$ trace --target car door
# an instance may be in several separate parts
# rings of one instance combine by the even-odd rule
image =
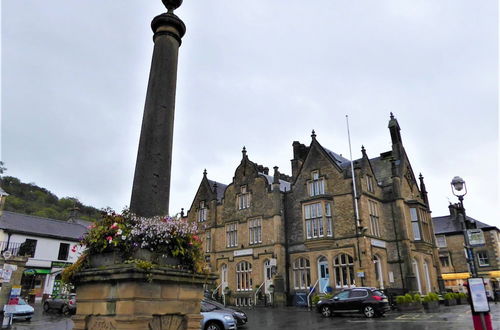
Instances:
[[[345,303],[348,304],[348,308],[349,310],[358,311],[362,309],[363,303],[369,295],[367,290],[365,289],[353,289],[350,293],[348,301],[348,302]]]
[[[349,296],[350,290],[346,290],[340,292],[333,297],[332,302],[332,307],[334,311],[343,311],[347,309],[348,305],[347,303],[349,299]]]

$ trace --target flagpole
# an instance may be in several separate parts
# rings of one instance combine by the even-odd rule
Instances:
[[[360,228],[359,211],[358,206],[358,202],[356,184],[354,167],[353,163],[352,152],[350,134],[348,115],[346,115],[346,121],[348,137],[349,150],[350,154],[351,170],[353,181],[353,186],[355,205],[355,210],[356,224],[357,228],[356,229],[356,233],[358,233]]]

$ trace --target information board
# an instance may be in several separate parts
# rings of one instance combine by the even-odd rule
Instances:
[[[474,312],[489,312],[490,310],[486,294],[485,286],[484,285],[483,278],[469,278],[468,281],[469,290],[472,303],[472,308]]]

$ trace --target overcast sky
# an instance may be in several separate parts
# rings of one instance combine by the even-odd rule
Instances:
[[[206,167],[209,178],[229,184],[240,161],[242,147],[246,146],[250,160],[269,167],[277,165],[283,173],[291,174],[292,141],[310,144],[313,128],[321,145],[349,157],[345,115],[349,115],[354,158],[361,158],[361,144],[373,158],[391,148],[387,126],[390,112],[394,113],[400,124],[403,141],[416,175],[421,172],[425,178],[433,216],[446,215],[448,202],[457,202],[450,189],[452,176],[459,175],[466,179],[468,191],[465,204],[469,216],[500,227],[498,152],[498,6],[495,0],[470,1],[460,0],[315,0],[311,1],[283,0],[187,0],[175,13],[185,21],[187,32],[180,47],[170,209],[172,214],[190,206]],[[69,1],[2,0],[1,158],[6,164],[8,174],[44,187],[61,197],[75,196],[85,203],[99,208],[109,206],[119,210],[129,204],[152,50],[151,18],[165,11],[160,0]]]

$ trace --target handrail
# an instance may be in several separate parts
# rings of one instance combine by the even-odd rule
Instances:
[[[314,289],[318,283],[319,282],[319,278],[315,283],[310,289],[310,291],[308,295],[307,296],[307,300],[308,308],[310,308],[310,299],[309,299],[311,295],[314,291]]]
[[[262,287],[265,283],[265,280],[257,289],[254,295],[254,306],[258,305],[257,304],[257,295],[259,291],[260,291]]]
[[[218,289],[222,286],[222,282],[212,291],[212,295],[211,296],[214,301],[215,299],[215,297],[214,296],[216,291],[218,291]]]

